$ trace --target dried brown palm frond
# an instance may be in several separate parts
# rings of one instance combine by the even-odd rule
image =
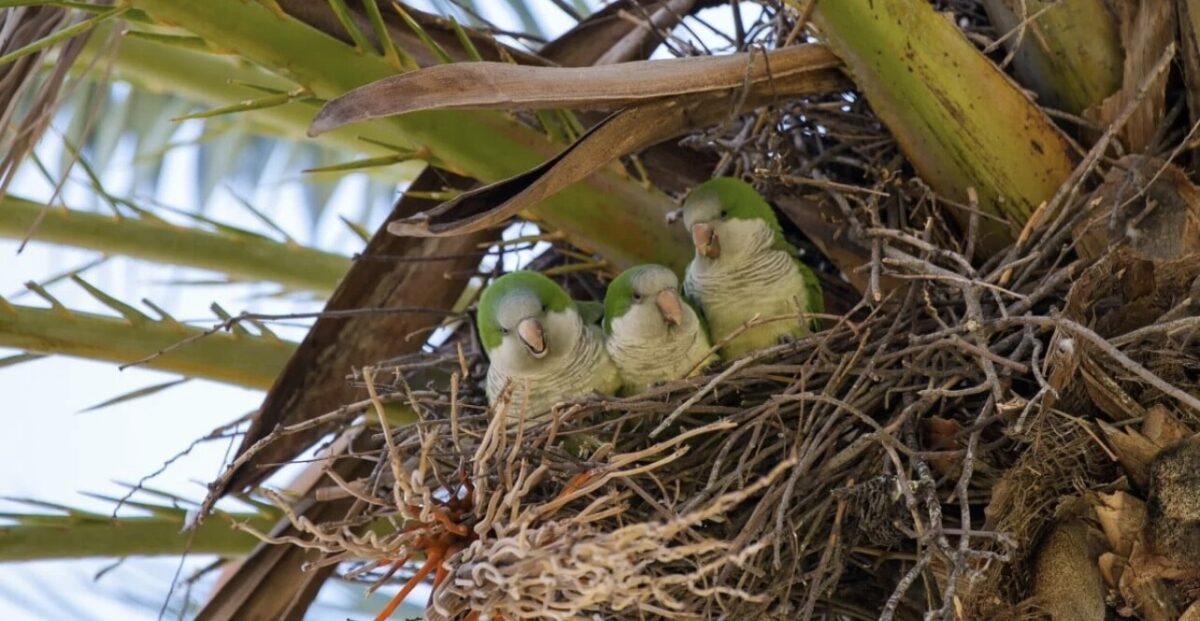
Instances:
[[[86,44],[91,32],[90,27],[64,40],[55,38],[74,25],[78,25],[90,16],[86,12],[49,5],[7,8],[0,12],[0,56],[18,55],[0,68],[0,150],[5,154],[0,161],[0,196],[5,193],[19,165],[31,151],[50,123],[60,100],[70,88],[66,83],[70,69]],[[29,47],[48,40],[54,44],[32,51]]]

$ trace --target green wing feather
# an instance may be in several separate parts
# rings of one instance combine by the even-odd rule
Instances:
[[[772,229],[774,236],[774,240],[771,247],[772,250],[777,250],[786,252],[794,258],[798,255],[799,249],[786,240],[783,234],[782,228],[776,223]]]
[[[807,305],[807,311],[813,313],[824,313],[825,311],[823,291],[816,275],[809,267],[797,258],[792,257],[805,282]],[[821,321],[814,317],[812,321],[814,331],[820,330],[821,326]]]
[[[579,313],[585,325],[600,325],[604,317],[604,305],[596,301],[578,301],[577,299],[576,303]]]

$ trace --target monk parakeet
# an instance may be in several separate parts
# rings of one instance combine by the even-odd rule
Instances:
[[[494,402],[509,381],[514,387],[508,416],[515,424],[522,410],[529,419],[548,413],[555,403],[597,392],[612,396],[620,387],[620,374],[606,352],[600,325],[584,322],[577,305],[563,288],[542,274],[530,271],[519,271],[502,276],[484,290],[478,306],[477,323],[479,335],[490,360],[485,389],[490,402]]]
[[[608,287],[604,304],[604,327],[607,351],[621,373],[623,393],[630,394],[641,392],[658,382],[683,378],[690,372],[702,370],[716,360],[710,352],[711,344],[706,327],[693,307],[679,296],[679,278],[670,269],[660,265],[644,264],[625,270]]]
[[[749,184],[735,178],[716,178],[697,186],[686,199],[682,209],[684,223],[691,233],[696,253],[686,272],[684,292],[700,306],[710,327],[711,340],[718,343],[756,315],[764,318],[799,312],[823,312],[823,295],[815,276],[796,256],[797,250],[784,239],[780,225],[771,207]],[[743,331],[721,348],[722,358],[729,359],[776,344],[785,339],[804,336],[810,332],[810,322],[798,318],[764,323]]]

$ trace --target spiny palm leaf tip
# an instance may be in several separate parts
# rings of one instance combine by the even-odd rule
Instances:
[[[499,345],[502,339],[501,327],[497,321],[497,313],[499,306],[507,295],[514,291],[531,291],[543,302],[547,309],[554,311],[561,311],[573,306],[573,302],[568,294],[562,287],[546,276],[536,271],[523,270],[506,274],[497,279],[482,292],[478,307],[477,320],[477,328],[482,342],[487,349],[491,349]]]

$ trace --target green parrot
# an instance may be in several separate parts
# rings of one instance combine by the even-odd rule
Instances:
[[[735,178],[714,178],[696,187],[685,200],[682,210],[684,223],[690,232],[695,248],[695,255],[687,270],[683,291],[703,310],[714,342],[719,342],[735,332],[756,314],[763,318],[799,312],[823,312],[823,295],[815,274],[796,257],[798,251],[784,239],[780,225],[771,207],[749,184]],[[778,320],[752,327],[735,336],[720,349],[722,357],[728,360],[756,350],[775,345],[784,340],[810,334],[810,322],[798,320]]]
[[[494,403],[506,385],[511,381],[514,391],[508,415],[515,424],[521,411],[530,420],[548,413],[557,402],[597,393],[613,396],[620,387],[620,373],[606,352],[601,326],[583,319],[576,303],[561,286],[538,272],[518,271],[500,277],[484,290],[478,306],[477,325],[479,334],[490,361],[486,384],[489,402]]]
[[[604,303],[604,328],[607,351],[621,373],[623,393],[636,394],[659,382],[683,378],[691,372],[699,372],[716,361],[716,356],[710,353],[711,345],[706,326],[694,308],[680,297],[678,276],[668,268],[654,264],[644,264],[625,270],[608,287]]]

